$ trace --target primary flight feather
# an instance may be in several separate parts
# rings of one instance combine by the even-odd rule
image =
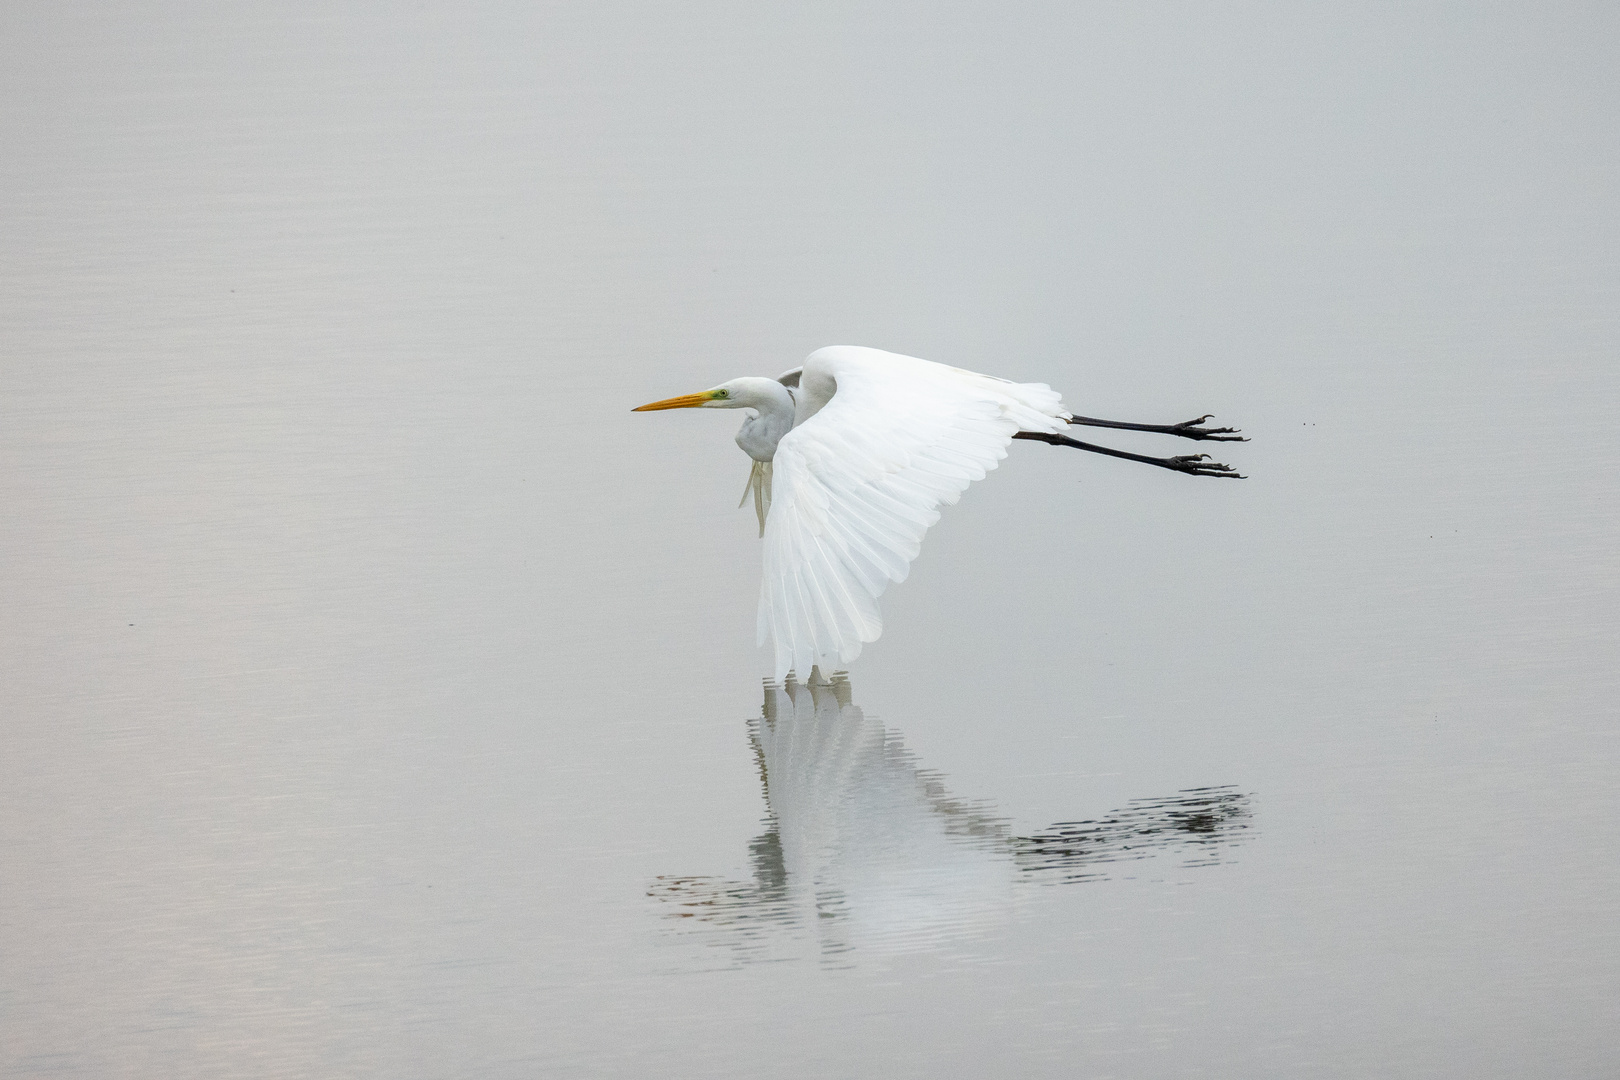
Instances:
[[[1013,438],[1031,438],[1155,464],[1182,472],[1235,477],[1237,473],[1202,456],[1150,458],[1083,443],[1060,433],[1071,424],[1155,431],[1198,439],[1236,440],[1232,430],[1202,428],[1204,417],[1178,425],[1137,425],[1073,416],[1050,386],[1013,382],[907,356],[856,346],[833,346],[812,352],[804,364],[777,379],[739,378],[706,391],[640,406],[636,412],[691,407],[752,409],[736,440],[755,461],[743,501],[753,494],[765,548],[758,621],[758,642],[773,641],[777,679],[793,671],[806,678],[815,666],[825,675],[846,668],[883,629],[877,600],[890,582],[903,582],[927,529],[939,519],[939,506],[956,503],[965,489],[999,464]]]

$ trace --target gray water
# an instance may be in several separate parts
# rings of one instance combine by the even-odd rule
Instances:
[[[1620,1069],[1620,736],[1620,434],[1620,105],[1614,8],[1601,5],[526,5],[61,5],[11,3],[0,40],[0,484],[0,703],[0,1075],[114,1077],[1603,1077]],[[1163,423],[1211,412],[1254,438],[1219,450],[1250,478],[1219,482],[1024,442],[933,529],[909,580],[885,596],[885,635],[834,685],[770,687],[753,638],[759,550],[731,413],[630,414],[632,405],[794,365],[818,345],[869,344],[1060,389],[1083,414]],[[1158,436],[1091,437],[1139,453],[1189,452]]]

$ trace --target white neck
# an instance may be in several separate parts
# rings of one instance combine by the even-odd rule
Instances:
[[[792,393],[778,381],[761,378],[734,381],[745,385],[733,390],[733,399],[740,406],[754,410],[756,414],[746,419],[736,437],[737,445],[756,461],[769,462],[774,458],[777,443],[794,426],[795,402]]]

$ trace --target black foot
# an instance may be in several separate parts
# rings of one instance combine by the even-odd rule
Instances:
[[[1213,414],[1205,415],[1179,424],[1169,425],[1166,433],[1201,441],[1250,441],[1245,437],[1241,436],[1238,429],[1224,427],[1214,428],[1203,428],[1202,424],[1211,418]]]
[[[1194,475],[1234,478],[1247,478],[1228,465],[1213,461],[1205,454],[1199,454],[1160,459],[1164,467]]]

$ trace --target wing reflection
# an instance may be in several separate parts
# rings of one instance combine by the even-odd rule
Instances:
[[[1017,835],[991,804],[952,797],[939,774],[922,768],[897,734],[868,718],[853,701],[849,680],[840,674],[831,682],[766,684],[762,715],[749,725],[767,804],[766,831],[749,844],[753,881],[743,882],[707,876],[660,876],[649,894],[671,905],[668,915],[685,930],[735,950],[739,960],[786,959],[814,951],[829,959],[858,948],[888,951],[946,947],[953,941],[978,935],[1011,917],[1020,889],[1108,878],[1118,863],[1176,851],[1187,867],[1215,864],[1250,825],[1249,797],[1229,787],[1194,788],[1166,798],[1138,800],[1100,820],[1059,823],[1032,835]]]

